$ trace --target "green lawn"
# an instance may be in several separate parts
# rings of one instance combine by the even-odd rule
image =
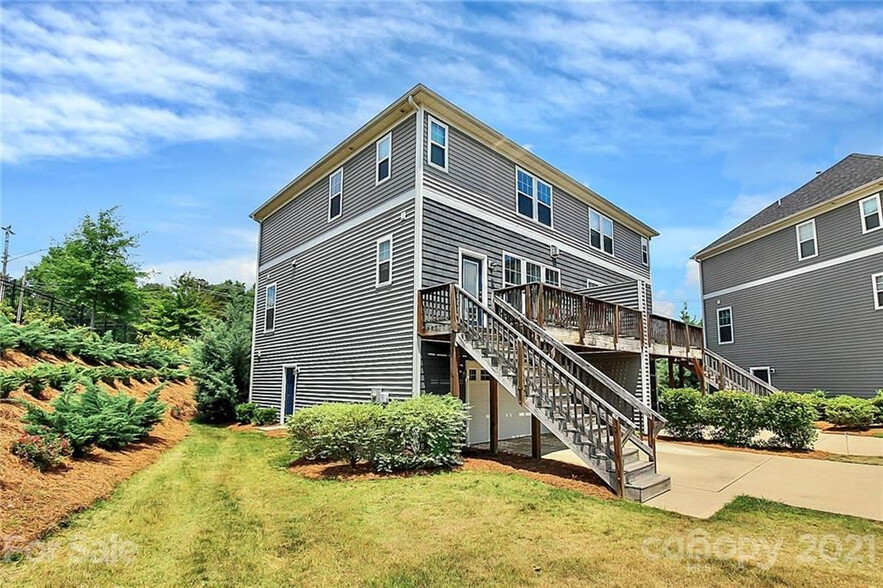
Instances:
[[[513,475],[467,472],[363,482],[310,481],[286,472],[285,440],[195,425],[194,434],[119,488],[112,498],[75,518],[68,528],[51,538],[43,555],[0,566],[0,586],[191,586],[358,585],[381,586],[476,585],[677,586],[880,585],[880,555],[869,551],[871,542],[883,547],[883,525],[852,518],[812,512],[746,498],[739,499],[710,521],[699,521],[622,501],[595,499]],[[692,560],[680,550],[678,541],[704,538],[719,548]],[[764,546],[781,541],[781,550],[771,567]],[[759,554],[741,564],[732,547],[746,554]],[[812,546],[824,546],[824,558]],[[670,556],[662,557],[666,540]]]

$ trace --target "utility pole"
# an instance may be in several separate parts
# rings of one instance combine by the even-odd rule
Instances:
[[[2,259],[2,272],[0,272],[0,302],[2,302],[5,296],[5,285],[7,277],[7,267],[9,259],[9,246],[10,236],[14,234],[11,225],[8,225],[4,227],[0,227],[5,233],[3,254]]]

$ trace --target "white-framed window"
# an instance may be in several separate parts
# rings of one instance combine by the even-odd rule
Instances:
[[[340,217],[342,213],[343,179],[343,167],[333,172],[329,177],[329,199],[328,218],[329,222]]]
[[[587,278],[586,281],[586,288],[594,288],[602,286],[602,284],[598,281]]]
[[[751,375],[767,383],[768,384],[772,384],[771,377],[772,371],[769,366],[760,366],[756,367],[750,367],[750,371]]]
[[[519,168],[516,168],[516,208],[518,213],[552,228],[552,194],[553,190],[550,184]]]
[[[429,164],[446,172],[448,171],[448,126],[438,121],[432,117],[429,117],[429,147],[427,155]]]
[[[803,260],[813,258],[818,255],[815,219],[796,225],[796,230],[798,249],[798,259]]]
[[[642,264],[645,266],[649,266],[649,241],[646,237],[641,237],[641,248]]]
[[[872,284],[874,296],[875,310],[883,310],[883,272],[878,274],[872,275]]]
[[[510,254],[503,252],[503,288],[508,287],[537,282],[559,287],[561,282],[560,269],[548,266]]]
[[[614,244],[613,221],[609,218],[601,214],[594,210],[589,209],[589,243],[591,247],[610,255],[614,255]]]
[[[729,344],[734,343],[733,315],[731,307],[725,307],[717,309],[717,314],[718,340],[720,345]]]
[[[881,208],[881,196],[879,193],[864,199],[859,202],[862,224],[862,228],[863,234],[878,230],[883,226],[883,208]]]
[[[377,240],[376,245],[376,287],[388,285],[392,283],[393,240],[392,234]]]
[[[275,328],[275,313],[277,297],[277,287],[276,283],[266,285],[265,290],[265,311],[264,332],[273,332]]]
[[[390,132],[388,134],[376,142],[375,148],[376,154],[376,180],[375,184],[378,185],[389,179],[391,172],[391,157],[392,137]]]

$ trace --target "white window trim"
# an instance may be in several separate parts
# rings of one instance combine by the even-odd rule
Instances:
[[[458,250],[458,285],[463,288],[463,279],[462,272],[464,256],[476,259],[482,261],[482,303],[487,304],[489,280],[488,279],[488,259],[487,255],[459,247]]]
[[[859,201],[859,207],[860,219],[862,227],[862,234],[867,234],[878,230],[883,229],[883,202],[881,202],[881,195],[879,193],[865,198]],[[863,205],[866,201],[870,201],[872,200],[876,200],[877,206],[877,215],[880,222],[877,227],[870,229],[866,229],[865,219],[866,217],[864,213]]]
[[[277,282],[273,282],[265,286],[265,290],[263,319],[263,333],[274,333],[277,322],[278,294]],[[273,328],[267,329],[268,293],[270,288],[274,288],[273,323]]]
[[[541,178],[535,174],[523,168],[516,166],[515,177],[515,212],[519,217],[528,218],[540,225],[554,230],[554,186],[549,182]],[[533,196],[531,196],[532,202],[532,216],[525,215],[519,209],[519,199],[518,176],[519,172],[523,173],[531,178]],[[539,220],[538,215],[539,200],[538,195],[538,183],[542,183],[549,187],[551,201],[549,205],[550,213],[550,224],[547,225]]]
[[[649,240],[645,237],[641,237],[641,255],[642,265],[649,267]]]
[[[392,133],[391,131],[379,139],[375,143],[375,186],[379,186],[387,181],[391,178],[392,170]],[[383,159],[388,159],[388,173],[385,179],[379,179],[379,164],[384,160],[379,158],[379,147],[381,142],[386,140],[389,140],[389,151],[388,156]]]
[[[543,267],[543,283],[556,287],[561,288],[561,270],[558,268],[550,266]],[[558,277],[558,280],[556,284],[553,284],[547,280],[547,275],[549,271],[557,273]]]
[[[735,340],[734,319],[731,305],[726,307],[717,308],[717,321],[716,326],[719,345],[726,345],[733,344]],[[730,317],[730,323],[728,326],[730,327],[731,341],[721,341],[720,314],[724,311],[729,311]]]
[[[329,175],[328,184],[328,199],[327,208],[328,222],[331,222],[342,217],[343,213],[343,203],[344,181],[343,167],[340,167]],[[340,173],[340,212],[334,217],[331,216],[331,203],[335,194],[332,194],[332,180],[334,176]]]
[[[755,366],[749,368],[749,371],[752,376],[757,377],[754,371],[759,371],[766,370],[768,375],[768,384],[772,386],[772,378],[773,372],[771,366]]]
[[[393,235],[390,234],[376,240],[374,249],[375,265],[375,288],[385,287],[391,285],[393,282],[393,270],[394,248]],[[380,266],[381,262],[379,258],[379,245],[388,240],[390,244],[389,267],[390,265],[389,277],[388,281],[380,282]]]
[[[449,150],[451,142],[449,128],[447,124],[443,123],[431,115],[428,116],[427,133],[428,137],[427,148],[427,164],[446,173],[449,171]],[[444,166],[440,166],[431,161],[432,144],[438,145],[444,149]],[[432,136],[432,124],[435,123],[445,129],[445,145],[441,145],[433,141]]]
[[[883,273],[879,273],[871,275],[873,297],[875,310],[883,310],[883,304],[880,304],[879,299],[879,292],[881,292],[877,290],[877,278],[883,277]]]
[[[541,263],[523,256],[505,251],[503,251],[501,256],[502,266],[502,283],[504,288],[515,286],[506,282],[506,256],[511,257],[520,261],[520,267],[522,283],[518,285],[524,285],[528,283],[526,270],[527,262],[540,267],[541,277],[541,283],[545,285],[551,285],[554,287],[562,288],[561,284],[563,280],[563,273],[561,268]],[[545,281],[545,274],[547,268],[558,272],[559,280],[559,284],[556,286],[549,284]]]
[[[801,261],[814,258],[819,255],[819,244],[817,236],[815,219],[809,219],[811,220],[799,224],[795,226],[795,230],[797,242],[798,260]],[[806,225],[811,225],[812,227],[814,247],[814,255],[802,256],[800,234],[800,227],[805,226]]]
[[[616,246],[615,243],[615,223],[611,218],[590,207],[588,210],[588,243],[590,248],[600,252],[610,257],[615,257]],[[592,212],[600,216],[600,228],[601,238],[599,247],[594,247],[591,242],[591,218]],[[611,235],[612,251],[609,253],[603,249],[604,235],[603,228],[605,219],[611,222]]]
[[[606,285],[602,283],[597,281],[590,278],[586,278],[586,288],[588,289],[601,287]]]

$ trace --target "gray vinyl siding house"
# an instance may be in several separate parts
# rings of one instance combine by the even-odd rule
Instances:
[[[833,393],[867,397],[883,387],[883,310],[878,286],[883,280],[883,227],[880,193],[883,188],[883,157],[853,154],[713,243],[695,256],[700,263],[707,347],[745,369],[753,369],[779,389],[805,392],[820,389]],[[723,335],[718,318],[723,316]],[[799,240],[805,241],[801,255]],[[814,246],[811,238],[813,226],[815,233]]]
[[[402,399],[424,391],[443,393],[450,391],[448,346],[417,338],[416,293],[419,289],[462,280],[463,255],[482,264],[482,297],[506,284],[505,266],[519,264],[523,284],[531,268],[541,267],[542,278],[573,291],[591,287],[623,304],[646,308],[650,300],[649,240],[658,233],[420,84],[365,125],[251,214],[260,225],[251,400],[285,414],[322,402],[369,402],[379,393]],[[551,188],[551,226],[518,212],[518,169]],[[612,254],[590,246],[590,208],[612,224]],[[649,399],[649,369],[631,357],[627,367],[617,366],[636,394]],[[392,236],[390,284],[378,286],[379,242]],[[391,132],[390,177],[378,184],[378,142]],[[334,174],[343,169],[340,217],[329,220]],[[275,284],[275,306],[268,310],[267,289]],[[438,140],[444,126],[444,147],[432,141],[433,120]],[[268,312],[272,315],[273,329],[265,329]],[[441,148],[446,166],[436,166]],[[535,193],[534,210],[539,211],[540,194]]]

